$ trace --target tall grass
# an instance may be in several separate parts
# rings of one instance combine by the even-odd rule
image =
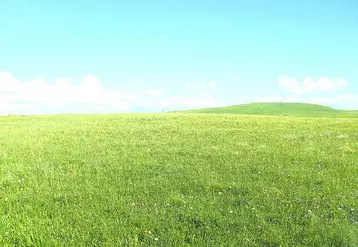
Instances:
[[[227,115],[163,114],[159,115],[115,115],[0,118],[0,245],[5,246],[358,246],[358,136],[355,119],[260,117]]]

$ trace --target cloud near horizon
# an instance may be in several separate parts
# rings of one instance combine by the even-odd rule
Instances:
[[[321,96],[321,97],[316,96],[312,97],[294,96],[281,96],[277,95],[266,97],[258,98],[254,101],[261,102],[275,102],[298,103],[306,103],[324,105],[332,107],[337,109],[352,110],[357,110],[358,108],[358,94],[344,94],[340,95],[328,97]]]
[[[284,95],[273,95],[271,96],[258,98],[256,101],[265,102],[293,102],[306,103],[319,104],[341,109],[345,109],[350,110],[358,108],[358,94],[346,93],[337,93],[341,90],[348,87],[348,82],[344,78],[332,79],[322,76],[316,81],[310,76],[308,76],[300,83],[297,79],[285,76],[279,76],[278,81],[279,85],[287,92],[292,94],[288,96],[286,92]],[[320,95],[315,95],[318,93]]]
[[[184,95],[178,95],[170,97],[165,97],[165,92],[161,89],[149,89],[134,92],[117,89],[104,88],[99,80],[96,76],[90,75],[85,76],[80,80],[65,78],[56,79],[54,83],[47,83],[42,76],[29,81],[22,82],[16,78],[9,72],[0,72],[0,115],[15,114],[49,114],[72,113],[114,113],[140,111],[149,111],[176,110],[205,107],[215,106],[215,100],[209,95],[196,95],[188,97]],[[216,89],[216,82],[210,82],[209,86]]]
[[[83,77],[79,84],[72,79],[56,79],[55,83],[51,84],[46,82],[43,77],[39,77],[26,82],[22,82],[17,79],[9,72],[0,72],[0,94],[1,99],[0,112],[26,114],[61,113],[72,113],[81,112],[88,113],[102,109],[108,109],[109,112],[113,111],[126,112],[131,110],[130,105],[123,100],[132,98],[136,96],[127,92],[127,94],[114,90],[108,89],[104,89],[97,77],[90,75]]]
[[[318,80],[314,80],[311,76],[307,76],[301,83],[296,79],[285,76],[281,76],[277,79],[280,85],[286,91],[300,95],[317,92],[332,92],[347,87],[348,83],[344,78],[332,79],[322,76]]]
[[[263,102],[300,102],[321,104],[343,109],[351,109],[358,108],[358,95],[353,93],[326,95],[311,94],[317,92],[334,92],[347,86],[349,84],[343,79],[332,80],[322,76],[317,82],[308,76],[301,84],[295,79],[287,77],[280,77],[278,83],[288,92],[281,95],[269,95],[262,97],[257,97],[256,92],[245,92],[244,98],[239,98],[232,94],[228,96],[228,92],[218,89],[216,81],[187,85],[170,92],[160,88],[150,88],[134,91],[130,91],[121,89],[105,88],[96,76],[88,75],[79,80],[71,78],[59,78],[52,83],[46,82],[44,78],[40,77],[24,82],[19,80],[9,72],[0,72],[0,115],[15,114],[37,115],[44,114],[89,113],[111,113],[134,112],[160,112],[164,109],[166,111],[224,106],[228,103],[234,104],[247,103],[258,101]]]
[[[202,83],[192,84],[188,84],[187,87],[188,89],[197,90],[205,91],[208,90],[215,90],[217,87],[217,82],[213,80],[208,83]]]

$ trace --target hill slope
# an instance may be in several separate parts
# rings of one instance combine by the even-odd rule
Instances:
[[[211,108],[200,109],[184,111],[190,113],[203,113],[226,114],[236,114],[259,115],[277,115],[296,116],[319,117],[358,117],[358,111],[352,111],[338,110],[325,106],[313,104],[297,103],[283,103],[272,102],[268,103],[253,103],[249,104],[237,105],[227,107]]]

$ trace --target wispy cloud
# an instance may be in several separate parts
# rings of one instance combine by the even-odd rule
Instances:
[[[311,76],[307,76],[301,83],[297,79],[284,76],[279,76],[278,81],[282,88],[289,92],[301,95],[306,93],[323,92],[331,92],[345,87],[349,84],[344,78],[332,79],[323,76],[316,80],[314,80]]]
[[[259,101],[264,102],[299,102],[323,104],[343,109],[358,109],[358,94],[344,94],[339,90],[349,85],[344,78],[330,79],[326,77],[320,77],[317,81],[308,76],[301,83],[296,79],[288,77],[279,77],[279,84],[285,89],[284,93],[263,97],[257,97],[258,93],[253,91],[239,97],[235,95],[228,96],[227,92],[223,92],[221,88],[217,88],[217,81],[211,81],[196,84],[184,85],[174,90],[167,88],[157,88],[153,87],[143,88],[133,91],[124,90],[119,88],[109,88],[104,86],[98,77],[91,75],[87,75],[80,79],[72,78],[60,78],[50,82],[46,81],[43,77],[38,77],[28,81],[20,81],[10,73],[0,71],[0,115],[12,113],[19,114],[47,114],[70,113],[113,113],[138,111],[153,112],[189,109],[222,106],[233,104],[247,103]]]
[[[345,109],[349,110],[358,109],[358,94],[344,94],[340,95],[327,97],[321,96],[312,96],[308,97],[300,96],[282,96],[276,95],[265,97],[258,98],[254,101],[261,102],[288,102],[307,103],[325,105],[330,106],[334,108],[341,109]]]
[[[99,109],[105,109],[109,112],[123,112],[132,110],[130,106],[126,101],[132,96],[130,94],[126,95],[122,92],[116,90],[103,88],[98,78],[90,75],[86,76],[77,83],[72,79],[58,79],[53,83],[47,83],[42,76],[26,82],[22,82],[18,80],[9,72],[0,72],[0,79],[1,111],[13,112],[17,112],[25,114],[31,114],[51,112],[51,113],[74,112],[95,112]]]
[[[210,82],[210,86],[212,89],[216,89],[217,85],[216,81],[212,81]]]
[[[278,78],[278,82],[282,88],[286,91],[284,95],[262,98],[261,97],[260,101],[268,101],[291,102],[298,102],[320,104],[330,106],[335,108],[344,109],[358,109],[358,94],[344,93],[342,90],[348,87],[348,82],[343,78],[331,79],[327,77],[322,76],[315,80],[310,76],[308,76],[301,82],[294,78],[283,76]]]
[[[188,89],[199,90],[203,91],[206,90],[211,90],[209,89],[213,90],[216,89],[217,85],[217,82],[213,80],[207,83],[203,83],[189,84],[187,86]]]
[[[346,109],[358,109],[358,94],[341,94],[343,95],[339,95],[331,97],[313,97],[309,98],[309,101],[313,103],[328,105],[336,105]]]
[[[163,91],[159,89],[150,89],[146,91],[147,94],[154,97],[158,97],[162,95],[163,93]]]
[[[172,98],[167,100],[166,104],[168,108],[180,110],[185,109],[189,109],[202,108],[209,107],[220,106],[215,100],[213,97],[207,96],[203,96],[205,97],[178,97]]]
[[[139,110],[146,111],[176,110],[216,106],[216,100],[208,93],[203,93],[216,88],[216,82],[213,81],[204,85],[203,90],[196,91],[189,95],[177,93],[170,95],[166,95],[162,89],[154,88],[135,91],[126,91],[124,90],[104,87],[98,78],[92,75],[88,75],[79,80],[72,78],[61,78],[57,79],[53,82],[47,82],[44,78],[40,77],[28,81],[22,82],[10,73],[0,71],[0,115],[12,113],[19,114],[47,114],[70,113],[106,113],[129,112]]]

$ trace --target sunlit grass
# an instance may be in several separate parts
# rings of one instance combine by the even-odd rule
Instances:
[[[159,114],[155,115],[115,115],[0,118],[0,242],[2,246],[358,246],[358,142],[357,119],[263,117],[224,115]]]
[[[263,102],[259,103],[255,103],[239,105],[235,105],[226,107],[212,108],[198,109],[185,111],[191,113],[202,113],[225,114],[239,114],[262,115],[288,116],[290,117],[294,116],[305,117],[325,117],[354,118],[358,118],[358,111],[350,110],[352,111],[344,110],[339,110],[331,108],[326,106],[314,104],[298,103],[267,102]]]

